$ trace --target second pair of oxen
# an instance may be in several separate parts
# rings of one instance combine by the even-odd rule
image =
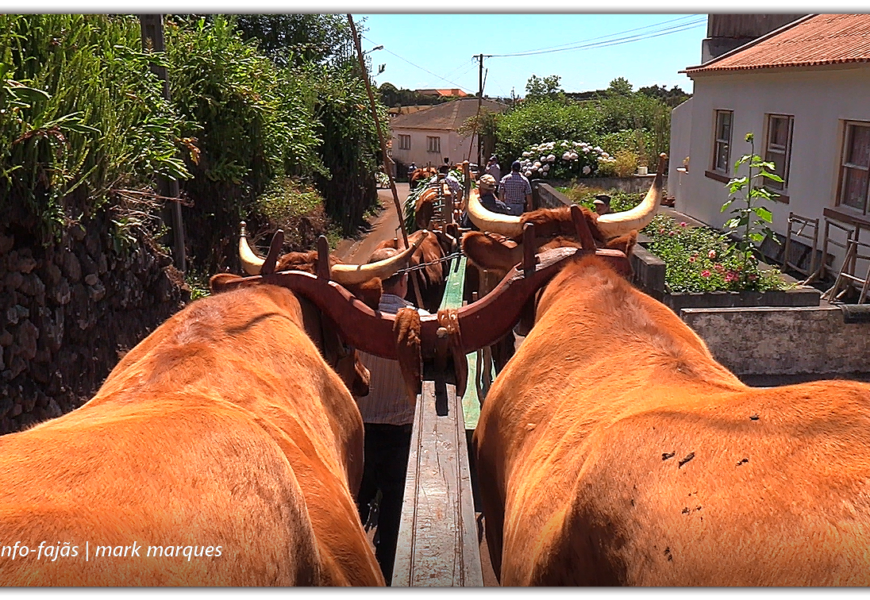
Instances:
[[[534,327],[487,394],[474,438],[491,561],[503,585],[766,586],[867,586],[870,578],[870,384],[845,381],[823,381],[776,388],[749,388],[714,359],[704,342],[668,308],[634,288],[597,257],[586,257],[567,264],[549,283],[539,298]],[[505,270],[517,262],[517,250],[474,232],[462,240],[467,255],[484,268]],[[627,217],[637,228],[645,225],[659,201],[660,176],[644,204]],[[498,218],[494,228],[521,224]],[[594,233],[596,217],[585,215]],[[486,213],[477,226],[488,229]],[[608,237],[599,227],[596,237]]]
[[[196,301],[162,325],[121,359],[93,399],[79,409],[29,430],[0,437],[0,586],[154,586],[383,585],[383,578],[362,528],[353,499],[361,479],[363,463],[363,422],[348,387],[366,393],[369,375],[351,350],[330,355],[325,349],[339,344],[314,305],[282,286],[223,273],[211,279],[216,295]],[[369,266],[335,265],[331,277],[362,295],[407,262],[411,249],[392,259]],[[289,255],[281,261],[304,268],[314,256]]]

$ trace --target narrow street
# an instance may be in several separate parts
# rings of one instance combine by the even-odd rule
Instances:
[[[378,244],[382,241],[402,236],[399,227],[399,220],[392,194],[391,189],[379,189],[378,194],[382,208],[377,214],[369,220],[370,230],[358,239],[346,239],[338,244],[334,253],[336,257],[346,263],[357,264],[365,263]],[[409,183],[395,183],[401,206],[409,194]]]

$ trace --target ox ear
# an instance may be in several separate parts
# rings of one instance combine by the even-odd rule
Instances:
[[[628,257],[630,256],[633,249],[637,242],[638,231],[634,230],[627,234],[609,240],[606,244],[606,249],[612,249],[621,251]]]
[[[221,273],[215,275],[210,278],[209,284],[211,292],[216,294],[237,287],[233,284],[244,278],[238,275],[229,273]]]
[[[517,243],[510,241],[500,242],[480,232],[468,232],[463,236],[461,245],[463,252],[474,264],[483,269],[507,272],[522,260],[522,249],[517,247]]]
[[[349,285],[348,290],[365,304],[373,310],[377,311],[382,293],[382,282],[380,278],[375,277],[368,281],[350,286]]]

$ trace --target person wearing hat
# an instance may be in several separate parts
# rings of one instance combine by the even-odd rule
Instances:
[[[511,166],[511,173],[503,177],[500,182],[498,190],[498,195],[500,199],[518,215],[527,210],[532,210],[532,192],[530,182],[521,172],[521,163],[518,161],[514,161]]]
[[[596,213],[600,216],[611,212],[610,204],[611,200],[611,196],[604,194],[600,194],[595,196],[595,200],[593,202],[594,209]]]
[[[486,175],[487,174],[492,176],[497,183],[501,180],[501,169],[498,163],[496,155],[492,155],[489,160],[484,171]]]
[[[494,195],[497,185],[496,181],[490,174],[483,174],[478,182],[479,199],[482,206],[488,210],[495,213],[517,215],[522,213],[515,212],[508,206]],[[479,230],[473,223],[468,216],[467,211],[463,214],[461,222],[462,227],[474,230]]]

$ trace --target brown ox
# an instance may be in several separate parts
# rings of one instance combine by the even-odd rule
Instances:
[[[377,308],[381,293],[381,279],[394,273],[401,267],[407,265],[412,254],[417,251],[420,240],[416,239],[411,244],[412,248],[388,260],[366,265],[351,265],[342,263],[330,255],[329,260],[331,277],[373,309]],[[321,327],[311,333],[316,336],[315,340],[323,350],[324,356],[354,394],[358,396],[368,395],[369,373],[360,360],[355,350],[346,350],[336,331],[329,327]],[[287,253],[278,259],[275,267],[276,271],[296,270],[316,275],[317,251]],[[244,271],[250,275],[256,275],[260,273],[265,260],[255,254],[248,243],[245,222],[241,222],[239,249],[240,262]],[[306,310],[314,310],[306,302]]]
[[[760,586],[869,585],[870,581],[870,384],[844,381],[825,381],[775,388],[749,388],[713,359],[704,342],[667,307],[635,289],[594,257],[573,262],[552,279],[539,301],[536,325],[488,393],[474,437],[490,555],[502,585]]]
[[[411,272],[411,276],[417,279],[418,284],[424,308],[434,315],[440,307],[446,284],[447,262],[439,262],[454,251],[457,245],[456,240],[451,236],[442,232],[419,231],[409,236],[409,244],[418,241],[419,246],[412,254],[409,263],[409,267],[415,267],[425,263],[426,267]],[[385,248],[399,249],[403,247],[397,238],[379,243],[376,249]],[[416,295],[412,285],[410,285],[406,299],[417,305]]]
[[[319,328],[298,298],[289,289],[259,284],[198,300],[163,324],[121,360],[93,399],[79,409],[26,431],[0,437],[0,584],[7,586],[208,586],[367,585],[384,584],[352,500],[362,475],[363,423],[352,397],[305,331]],[[9,557],[17,542],[30,549],[26,556]],[[214,281],[223,285],[237,276],[220,274]]]
[[[537,209],[519,216],[509,216],[491,212],[480,203],[478,191],[473,189],[468,198],[468,215],[482,232],[467,232],[462,239],[463,252],[473,261],[468,271],[468,285],[482,297],[491,291],[510,269],[523,260],[523,229],[526,223],[534,225],[536,253],[559,247],[582,247],[569,207]],[[636,242],[637,232],[651,221],[661,201],[663,181],[660,171],[642,203],[630,211],[601,216],[580,206],[582,216],[591,235],[594,245],[630,254]],[[515,342],[514,333],[510,332],[492,347],[495,368],[498,373],[513,355]],[[531,328],[531,314],[525,314],[517,329],[523,335]]]
[[[432,177],[437,174],[437,169],[434,167],[426,167],[422,168],[419,168],[414,171],[409,178],[409,189],[414,190],[418,184],[425,182]]]

